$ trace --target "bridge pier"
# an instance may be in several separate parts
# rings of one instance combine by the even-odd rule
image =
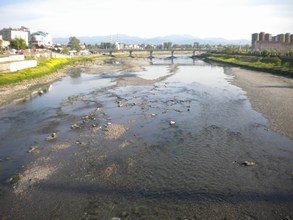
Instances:
[[[196,54],[196,50],[193,50],[193,55],[190,57],[193,59],[197,58],[196,57],[195,52]]]
[[[168,57],[172,59],[177,58],[174,56],[174,52],[176,51],[172,50],[171,51],[171,57]]]
[[[154,58],[153,53],[153,51],[152,50],[148,51],[150,52],[150,56],[147,58],[151,59]]]
[[[131,49],[129,52],[129,56],[128,57],[134,58],[133,54],[132,56],[133,51]]]
[[[116,57],[113,55],[113,51],[110,50],[109,53],[110,58],[111,57]]]

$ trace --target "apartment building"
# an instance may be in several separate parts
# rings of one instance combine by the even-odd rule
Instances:
[[[23,27],[15,29],[11,28],[5,28],[1,30],[0,31],[0,35],[1,35],[3,40],[8,41],[10,41],[17,38],[19,39],[23,39],[28,47],[29,43],[29,29],[25,27],[21,26]]]
[[[31,33],[30,37],[30,41],[29,42],[31,46],[44,47],[51,47],[53,44],[52,40],[52,36],[50,34],[40,31],[35,32]]]
[[[261,33],[256,33],[252,34],[251,41],[252,50],[253,49],[257,49],[261,50],[265,49],[272,50],[278,50],[284,52],[286,52],[290,50],[293,50],[293,34],[288,33],[284,34],[279,34],[275,36],[272,36],[271,34],[263,32],[259,32]]]

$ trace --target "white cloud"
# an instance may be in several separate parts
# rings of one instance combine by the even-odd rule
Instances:
[[[292,22],[292,3],[285,0],[275,0],[261,1],[243,0],[239,1],[225,0],[220,1],[214,0],[113,0],[84,0],[80,1],[68,0],[50,0],[36,1],[29,0],[25,2],[19,2],[7,4],[0,7],[0,27],[14,27],[25,26],[50,32],[55,36],[87,36],[117,34],[126,34],[147,37],[160,36],[172,34],[189,34],[201,37],[222,37],[230,39],[235,39],[244,38],[249,39],[252,32],[266,31],[275,34],[282,32],[293,32]]]

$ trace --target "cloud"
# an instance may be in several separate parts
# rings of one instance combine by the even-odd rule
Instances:
[[[249,39],[252,32],[266,31],[267,32],[293,32],[292,23],[292,5],[291,1],[283,0],[241,0],[237,1],[233,0],[162,0],[109,0],[105,1],[87,0],[80,1],[68,0],[46,0],[40,1],[34,0],[20,1],[22,0],[12,1],[2,0],[0,10],[0,27],[13,27],[26,26],[34,29],[46,31],[53,34],[54,37],[63,36],[87,36],[117,34],[126,34],[144,37],[151,37],[172,34],[189,34],[200,37],[223,37],[231,39],[244,38]]]

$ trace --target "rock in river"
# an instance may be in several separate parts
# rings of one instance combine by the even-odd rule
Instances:
[[[57,138],[57,134],[55,133],[53,133],[47,137],[46,140],[49,141],[53,140]]]
[[[244,166],[251,166],[255,165],[255,163],[250,161],[245,161],[241,164]]]

